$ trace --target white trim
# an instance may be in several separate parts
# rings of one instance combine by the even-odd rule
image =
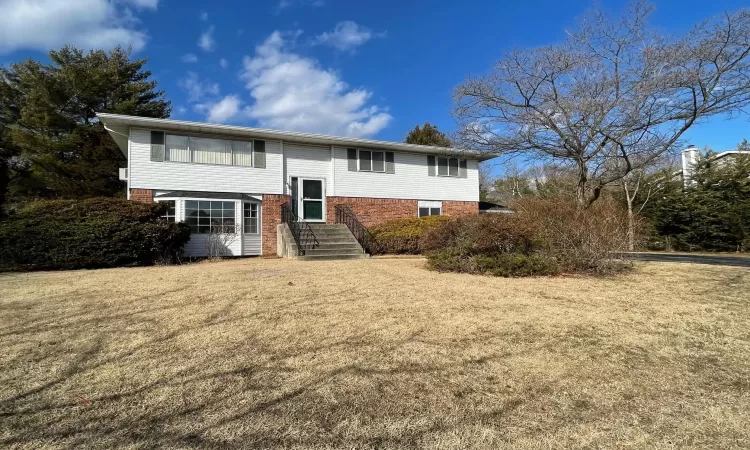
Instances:
[[[298,208],[298,217],[306,222],[319,223],[327,223],[327,215],[326,180],[325,178],[305,177],[296,176],[298,179]],[[322,220],[311,220],[303,217],[304,213],[303,194],[303,186],[304,180],[315,181],[321,181],[322,185],[321,186]],[[312,201],[317,201],[317,199],[312,199]]]
[[[130,200],[131,196],[131,191],[130,193],[131,187],[130,177],[131,171],[131,164],[132,160],[131,155],[132,133],[132,127],[128,127],[128,137],[127,160],[128,177],[126,181],[126,187],[127,191],[126,196],[127,200]]]
[[[287,184],[285,182],[286,177],[285,176],[286,164],[286,160],[284,154],[284,141],[280,139],[280,152],[282,164],[281,165],[281,193],[284,194],[287,192],[286,188]]]
[[[330,165],[331,177],[330,184],[331,194],[335,196],[335,166],[336,168],[335,159],[335,149],[334,145],[330,145],[331,150]]]

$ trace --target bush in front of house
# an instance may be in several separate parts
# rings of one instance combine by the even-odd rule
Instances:
[[[488,214],[459,218],[442,224],[427,232],[422,238],[421,247],[428,257],[428,266],[435,270],[503,276],[523,276],[552,275],[562,273],[584,273],[607,274],[616,273],[628,267],[620,258],[613,257],[612,253],[625,248],[627,237],[627,225],[626,216],[616,205],[603,201],[586,209],[567,199],[530,199],[517,202],[515,214]]]
[[[59,200],[38,202],[30,204],[13,215],[0,222],[0,270],[45,270],[113,267],[135,265],[147,265],[174,261],[181,253],[183,247],[190,237],[190,227],[181,223],[170,223],[160,218],[164,214],[166,206],[157,203],[145,204],[114,198],[93,198],[84,200]]]
[[[427,217],[416,218],[398,219],[368,228],[377,243],[374,253],[379,254],[420,254],[422,251],[420,244],[422,236],[429,230],[450,220],[450,218],[445,216],[425,216]]]

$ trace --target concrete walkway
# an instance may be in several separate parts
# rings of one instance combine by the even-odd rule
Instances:
[[[632,253],[628,255],[634,256],[636,260],[641,261],[666,262],[673,262],[702,264],[732,266],[739,267],[745,267],[750,268],[750,257],[742,256],[729,256],[718,254],[714,256],[710,255],[679,253]]]

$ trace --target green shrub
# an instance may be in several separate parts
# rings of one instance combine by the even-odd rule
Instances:
[[[420,246],[421,237],[429,230],[434,228],[450,220],[448,216],[428,216],[419,218],[398,219],[374,226],[369,229],[373,236],[377,242],[375,253],[382,254],[420,254],[422,250]]]
[[[115,267],[127,265],[148,265],[174,259],[190,237],[190,229],[184,224],[169,223],[160,218],[167,206],[156,203],[146,204],[111,198],[94,198],[85,200],[58,200],[33,203],[22,209],[16,214],[0,222],[0,268],[7,270],[29,270]]]
[[[428,254],[428,266],[434,270],[444,272],[453,272],[483,274],[506,277],[541,276],[560,274],[561,268],[554,258],[534,254],[514,253],[502,253],[490,256],[480,255],[472,255],[453,250],[441,250]]]

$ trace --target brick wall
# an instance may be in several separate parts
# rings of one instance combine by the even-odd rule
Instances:
[[[131,193],[130,200],[143,203],[153,203],[153,191],[148,189],[131,189]]]
[[[272,256],[277,254],[277,226],[281,221],[281,205],[290,201],[290,197],[286,195],[264,194],[262,201],[262,252],[263,256]]]
[[[442,203],[443,209],[443,215],[458,217],[456,216],[463,216],[475,214],[479,212],[479,202],[451,201],[443,201]]]
[[[361,222],[368,227],[392,220],[404,218],[418,217],[418,200],[369,198],[341,197],[327,197],[327,220],[329,224],[335,222],[335,206],[344,204],[350,206]],[[478,210],[478,202],[443,201],[443,215],[458,216],[476,214]]]

